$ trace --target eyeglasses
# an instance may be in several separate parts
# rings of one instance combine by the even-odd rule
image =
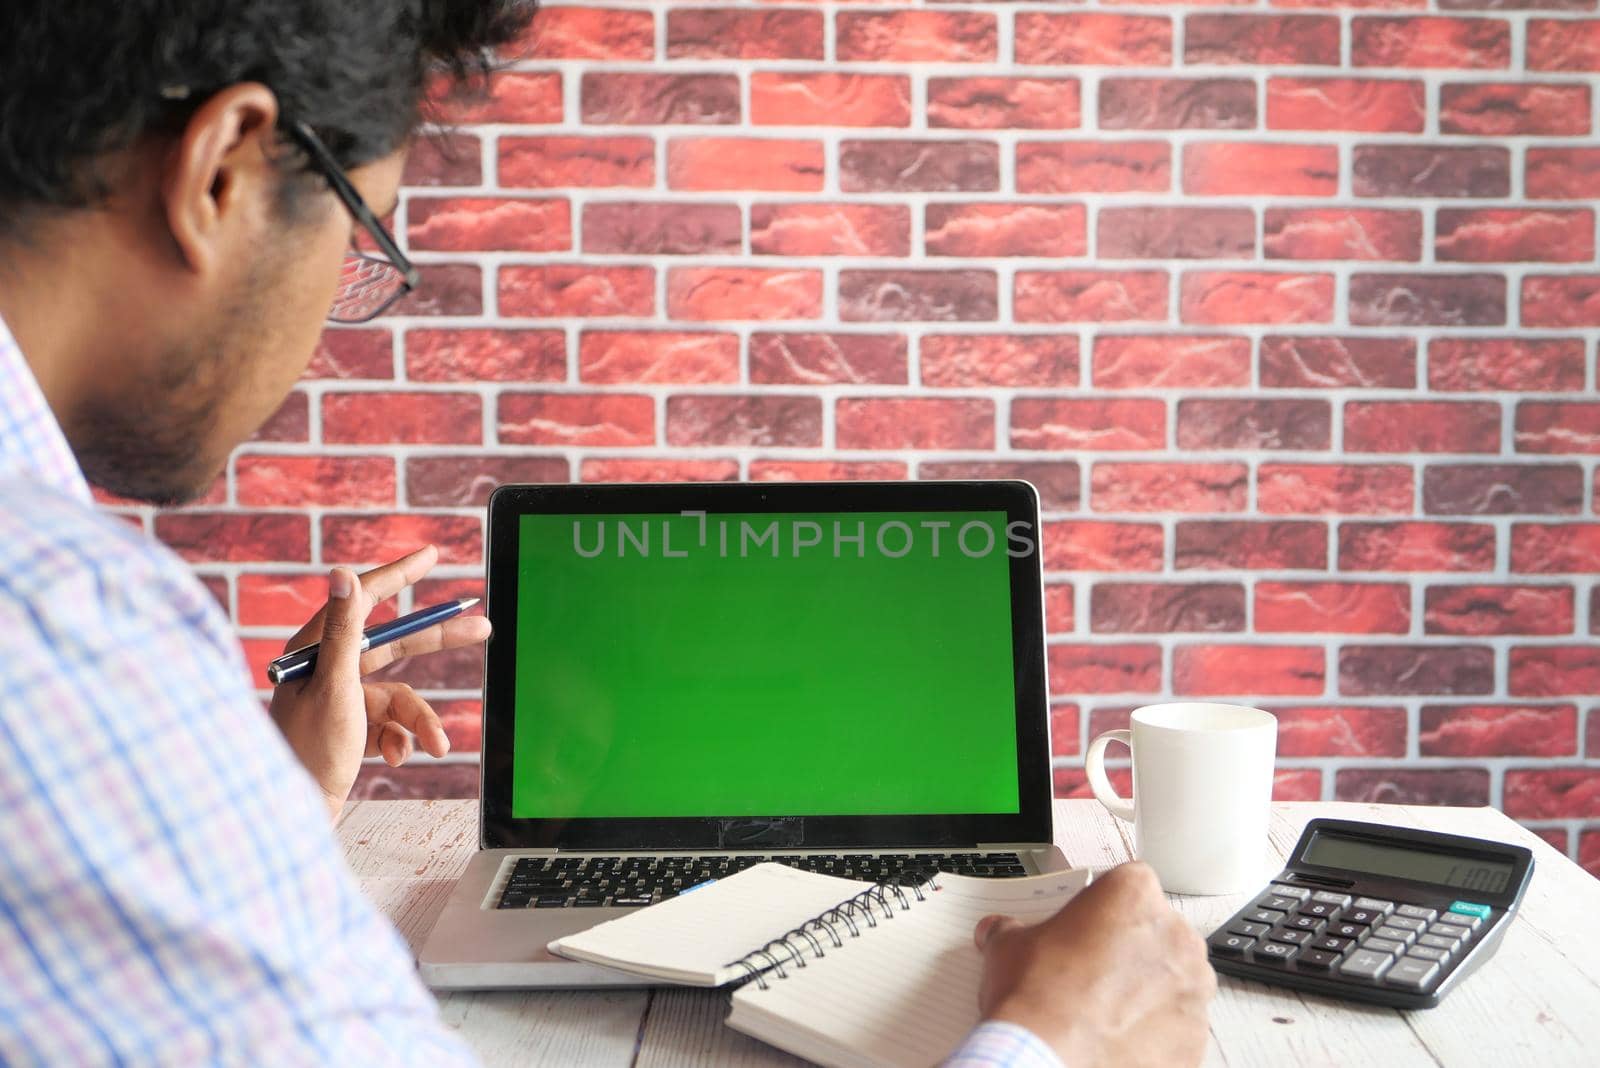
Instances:
[[[420,273],[399,248],[393,237],[365,202],[333,155],[303,120],[290,124],[289,133],[305,152],[353,217],[367,233],[382,255],[377,257],[355,246],[354,238],[342,266],[339,288],[326,318],[337,323],[363,323],[376,318],[420,285]],[[189,86],[176,85],[162,88],[160,96],[164,103],[185,108],[195,94]]]
[[[289,128],[290,135],[307,153],[357,223],[365,230],[382,255],[373,255],[354,246],[347,252],[341,271],[339,287],[327,317],[332,322],[349,324],[366,322],[378,317],[420,284],[420,274],[358,192],[331,153],[305,122],[296,120]]]

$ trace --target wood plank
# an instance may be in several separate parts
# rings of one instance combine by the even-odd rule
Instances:
[[[486,1068],[534,1065],[620,1067],[632,1065],[638,1034],[650,995],[646,990],[570,992],[482,992],[449,994],[440,998],[442,1021],[471,1044]]]
[[[477,805],[473,801],[358,802],[346,807],[336,827],[352,869],[375,904],[393,920],[415,954],[477,846]],[[632,1062],[636,1039],[649,997],[648,991],[588,992],[481,992],[446,994],[439,998],[442,1021],[472,1044],[485,1066],[535,1064],[626,1066]]]
[[[636,1068],[700,1068],[705,1065],[727,1066],[731,1068],[794,1068],[809,1063],[726,1027],[723,1022],[729,1009],[727,991],[664,989],[655,992],[643,1026]]]
[[[1133,856],[1132,827],[1115,818],[1096,800],[1056,800],[1053,815],[1055,844],[1061,849],[1071,868],[1088,867],[1097,871],[1126,862]]]
[[[1574,907],[1575,894],[1600,906],[1600,884],[1496,810],[1326,803],[1277,805],[1270,833],[1275,848],[1290,850],[1309,819],[1323,817],[1413,826],[1544,847],[1550,857],[1542,856],[1523,908],[1494,957],[1435,1009],[1405,1013],[1287,992],[1225,977],[1212,1014],[1214,1032],[1225,1034],[1229,1062],[1266,1063],[1288,1056],[1301,1058],[1291,1063],[1339,1063],[1373,1035],[1384,1034],[1395,1043],[1368,1057],[1349,1056],[1347,1063],[1383,1059],[1387,1064],[1589,1064],[1600,1030],[1588,1007],[1600,1002],[1594,979],[1554,950],[1539,927],[1542,917],[1578,917],[1588,910]],[[1244,991],[1250,1011],[1274,1001],[1301,1000],[1312,1023],[1361,1019],[1359,1034],[1327,1036],[1336,1045],[1320,1047],[1317,1053],[1248,1048],[1261,1040],[1264,1023],[1253,1010],[1236,1021],[1228,1017],[1236,991]],[[1202,930],[1211,930],[1232,911],[1224,908],[1221,915],[1205,915]],[[1593,924],[1579,943],[1599,948]],[[1549,876],[1539,898],[1533,893],[1545,873]],[[1402,1024],[1411,1035],[1396,1035],[1395,1024]]]
[[[1321,816],[1423,827],[1525,844],[1535,851],[1537,867],[1522,910],[1497,954],[1438,1009],[1407,1013],[1320,998],[1223,977],[1212,1010],[1212,1037],[1205,1064],[1234,1068],[1380,1063],[1390,1066],[1588,1065],[1600,1043],[1600,938],[1600,882],[1496,810],[1316,802],[1275,805],[1268,849],[1279,864],[1309,819]],[[460,993],[441,998],[441,1018],[471,1041],[486,1064],[639,1065],[645,1068],[734,1065],[744,1068],[789,1068],[804,1063],[725,1028],[726,994],[682,989],[654,991]],[[360,802],[347,807],[336,830],[362,885],[414,947],[419,944],[476,845],[476,805],[472,802]],[[1072,865],[1106,868],[1130,856],[1132,831],[1092,800],[1057,802],[1058,843]],[[1246,895],[1171,898],[1175,909],[1206,933],[1233,913]]]
[[[1600,1042],[1600,1020],[1593,1011],[1600,1002],[1595,953],[1600,950],[1600,925],[1591,920],[1600,904],[1600,882],[1498,811],[1489,808],[1436,810],[1408,805],[1403,811],[1404,819],[1432,829],[1524,844],[1536,850],[1535,869],[1520,912],[1494,956],[1447,998],[1440,1008],[1409,1015],[1409,1024],[1443,1063],[1493,1062],[1499,1065],[1593,1065]],[[1402,814],[1384,807],[1373,815],[1400,824]]]
[[[347,806],[335,828],[351,868],[369,897],[395,924],[414,955],[419,950],[450,893],[477,847],[477,807],[475,801],[438,801],[358,802]]]
[[[1536,1054],[1546,1064],[1583,1063],[1600,1039],[1582,1006],[1600,1003],[1594,977],[1557,946],[1600,948],[1600,929],[1581,920],[1600,904],[1600,884],[1534,836],[1493,809],[1443,809],[1333,803],[1276,805],[1268,834],[1277,864],[1297,842],[1306,821],[1318,817],[1368,820],[1518,842],[1539,850],[1538,867],[1521,915],[1492,961],[1455,992],[1440,1009],[1410,1014],[1355,1005],[1224,977],[1212,1010],[1213,1038],[1207,1064],[1335,1064],[1382,1059],[1396,1065],[1474,1064],[1487,1052],[1508,1065],[1526,1064]],[[1060,822],[1077,843],[1124,829],[1096,802],[1061,802]],[[1171,895],[1173,906],[1203,932],[1210,932],[1241,906],[1248,895],[1201,897]],[[1562,935],[1545,932],[1541,918],[1561,917]],[[1554,1040],[1570,1059],[1547,1051],[1542,1035]],[[1586,899],[1593,905],[1574,909],[1573,902]],[[1512,984],[1504,976],[1529,977]]]
[[[1437,1065],[1435,1059],[1393,1010],[1354,1006],[1313,997],[1310,1004],[1298,993],[1224,977],[1212,1009],[1212,1030],[1205,1065],[1341,1065],[1379,1061],[1399,1067]],[[1056,801],[1056,840],[1072,865],[1102,869],[1127,860],[1133,855],[1132,827],[1092,800]],[[1169,902],[1199,930],[1208,933],[1227,919],[1254,894],[1219,896],[1168,895]],[[1286,811],[1276,807],[1263,854],[1262,884],[1278,870],[1300,835],[1305,821],[1317,813]]]
[[[1380,1062],[1388,1068],[1434,1067],[1438,1062],[1394,1010],[1341,1002],[1228,976],[1219,976],[1218,994],[1211,1007],[1211,1037],[1205,1065],[1298,1065],[1335,1067]],[[1270,822],[1263,861],[1262,886],[1279,871],[1313,813],[1275,805]],[[1213,896],[1167,895],[1174,908],[1204,934],[1210,934],[1256,894],[1255,888],[1245,893]]]
[[[1382,1065],[1395,1068],[1432,1067],[1440,1063],[1396,1010],[1333,1000],[1227,976],[1219,976],[1219,989],[1210,1009],[1212,1040],[1205,1064],[1270,1068],[1293,1065],[1339,1068],[1355,1065]],[[1470,1066],[1484,1063],[1470,1060],[1457,1063]]]

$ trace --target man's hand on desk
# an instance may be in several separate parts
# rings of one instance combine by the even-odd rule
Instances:
[[[382,756],[391,767],[402,764],[413,754],[415,742],[433,756],[443,756],[450,746],[437,714],[410,686],[402,683],[364,682],[362,678],[406,657],[480,643],[488,637],[491,627],[484,616],[461,616],[364,653],[359,650],[366,618],[374,606],[423,578],[439,560],[436,548],[430,546],[358,576],[346,569],[335,569],[329,580],[330,596],[327,605],[286,643],[286,651],[318,641],[322,643],[314,672],[305,679],[280,685],[273,694],[270,713],[295,753],[320,788],[333,816],[338,814],[356,778],[363,756]]]
[[[979,924],[975,938],[986,959],[980,1006],[984,1018],[1025,1026],[1052,1047],[1069,1068],[1194,1065],[1201,1061],[1208,1032],[1207,1006],[1216,989],[1215,975],[1207,961],[1204,941],[1168,904],[1150,867],[1136,863],[1120,866],[1093,882],[1050,920],[1029,928],[1003,917],[988,917]]]

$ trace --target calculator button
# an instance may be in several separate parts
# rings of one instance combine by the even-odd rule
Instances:
[[[1311,896],[1311,891],[1305,888],[1279,883],[1269,884],[1269,892],[1280,896],[1293,898],[1297,900],[1305,900]]]
[[[1240,935],[1250,938],[1259,938],[1267,934],[1270,929],[1269,925],[1249,922],[1237,922],[1228,927],[1228,933]]]
[[[1439,965],[1430,961],[1407,958],[1402,958],[1384,977],[1386,982],[1391,985],[1413,989],[1421,989],[1427,985],[1440,970]]]
[[[1417,942],[1418,946],[1425,946],[1442,950],[1447,954],[1453,952],[1459,945],[1458,940],[1432,933],[1420,935]]]
[[[1415,931],[1386,925],[1373,930],[1373,937],[1401,943],[1408,946],[1417,936]]]
[[[1311,948],[1336,954],[1341,953],[1352,944],[1353,940],[1326,936],[1316,939],[1310,943]]]
[[[1278,895],[1268,894],[1257,900],[1252,907],[1257,908],[1284,911],[1294,908],[1299,903],[1297,899]]]
[[[1434,921],[1438,915],[1437,911],[1433,909],[1415,905],[1401,904],[1397,908],[1395,913],[1399,916],[1417,919],[1425,921]]]
[[[1318,917],[1301,914],[1291,917],[1285,922],[1284,926],[1297,930],[1307,931],[1314,934],[1320,932],[1325,925],[1325,921]]]
[[[1395,915],[1389,917],[1386,922],[1386,926],[1408,930],[1419,933],[1425,930],[1428,925],[1424,920],[1406,916]]]
[[[1331,967],[1339,958],[1339,954],[1314,948],[1306,948],[1296,959],[1298,966],[1305,968],[1326,969]]]
[[[1406,958],[1427,960],[1433,962],[1443,962],[1449,957],[1449,951],[1442,949],[1419,944],[1410,948],[1406,954]]]
[[[1349,895],[1330,892],[1318,892],[1312,895],[1312,901],[1333,905],[1336,908],[1342,908],[1350,905],[1351,899]]]
[[[1253,950],[1253,956],[1256,960],[1271,963],[1283,963],[1293,957],[1299,950],[1297,946],[1271,941],[1256,945]]]
[[[1298,910],[1298,914],[1330,918],[1337,912],[1340,906],[1332,903],[1313,901],[1301,905]]]
[[[1260,908],[1251,908],[1240,913],[1238,919],[1252,923],[1261,923],[1273,926],[1285,918],[1285,912],[1277,910]]]
[[[1327,935],[1352,940],[1361,938],[1369,933],[1369,928],[1364,926],[1345,922],[1340,922],[1329,926],[1325,931]]]
[[[1214,948],[1219,952],[1228,955],[1241,955],[1256,943],[1254,939],[1240,935],[1225,935],[1213,943]]]
[[[1395,906],[1393,902],[1366,897],[1357,897],[1353,903],[1354,908],[1373,911],[1382,914],[1386,914],[1394,910]]]
[[[1372,937],[1361,943],[1361,949],[1393,955],[1405,949],[1405,945],[1401,942],[1384,939],[1376,937]]]
[[[1371,925],[1381,922],[1385,914],[1375,910],[1356,908],[1352,908],[1342,913],[1340,917],[1341,922],[1351,924]]]
[[[1390,968],[1393,958],[1386,954],[1375,952],[1363,948],[1355,951],[1340,965],[1339,970],[1341,974],[1354,978],[1377,979]]]
[[[1268,937],[1273,941],[1296,945],[1300,945],[1310,941],[1313,936],[1309,931],[1281,928],[1270,933]]]
[[[1468,926],[1474,929],[1484,920],[1489,918],[1492,910],[1488,905],[1459,901],[1454,901],[1444,918],[1453,923]]]
[[[1469,940],[1472,932],[1468,927],[1441,922],[1436,922],[1429,927],[1428,933],[1458,940]]]

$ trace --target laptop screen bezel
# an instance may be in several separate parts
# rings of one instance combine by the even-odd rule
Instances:
[[[489,500],[486,610],[495,630],[486,647],[479,842],[483,848],[607,850],[768,850],[778,845],[797,848],[954,847],[986,843],[1048,843],[1051,839],[1051,784],[1038,493],[1031,484],[1018,480],[968,481],[503,485]],[[1028,523],[1030,551],[1009,557],[1019,802],[1016,814],[979,814],[815,816],[803,813],[733,814],[721,817],[516,818],[512,814],[519,522],[523,515],[674,514],[688,510],[722,513],[1004,512],[1008,523]],[[803,758],[774,755],[774,769],[804,775]],[[770,820],[777,836],[749,832],[764,820]]]

